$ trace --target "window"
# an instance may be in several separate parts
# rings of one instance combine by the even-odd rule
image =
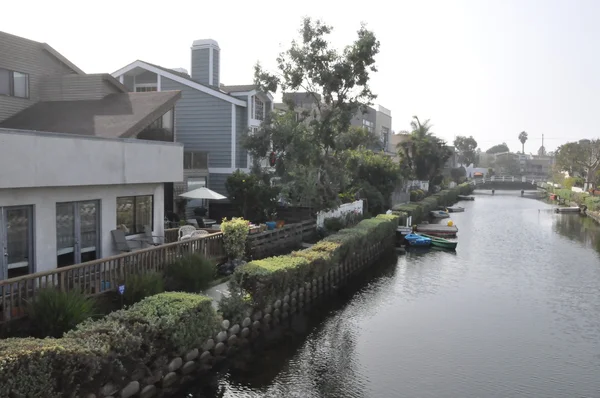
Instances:
[[[259,120],[264,120],[264,102],[257,98],[257,96],[254,96],[254,102],[253,100],[254,109],[253,111],[254,119]]]
[[[2,69],[0,69],[0,95],[4,95],[17,97],[24,98],[29,98],[29,75],[24,73]]]
[[[363,120],[363,127],[367,129],[370,133],[373,133],[374,123],[368,120],[364,119]]]
[[[135,92],[156,92],[157,90],[157,85],[151,84],[147,84],[143,85],[141,84],[135,86]]]
[[[183,167],[187,170],[194,169],[208,169],[208,153],[204,152],[185,151],[184,154],[184,163]]]
[[[139,234],[144,232],[144,226],[149,226],[153,229],[153,195],[146,195],[144,196],[139,196],[121,197],[117,198],[117,228],[124,226],[124,230],[127,235]]]
[[[389,129],[388,127],[384,127],[382,126],[381,130],[384,149],[387,149],[389,140]]]

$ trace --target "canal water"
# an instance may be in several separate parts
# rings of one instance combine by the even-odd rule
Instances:
[[[481,192],[474,202],[460,202],[467,212],[451,215],[459,230],[459,244],[456,254],[438,251],[407,253],[382,264],[360,280],[356,289],[343,292],[323,306],[322,312],[297,321],[296,327],[277,343],[258,347],[234,361],[210,380],[201,380],[182,396],[198,398],[335,397],[346,398],[413,397],[457,398],[526,397],[600,397],[600,227],[591,220],[575,215],[553,214],[550,206],[538,200],[519,197],[519,192],[488,194]]]

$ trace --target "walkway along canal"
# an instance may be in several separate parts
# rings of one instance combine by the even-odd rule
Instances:
[[[198,380],[182,397],[208,398],[325,397],[373,398],[380,397],[492,398],[497,397],[596,397],[600,392],[600,239],[600,226],[591,219],[569,214],[553,214],[550,206],[540,201],[522,197],[516,191],[476,195],[476,201],[460,203],[467,211],[451,215],[459,230],[459,245],[456,253],[436,251],[406,254],[391,263],[384,262],[358,284],[358,290],[342,290],[318,313],[311,312],[309,318],[299,319],[278,343],[258,345],[250,352],[238,357],[210,381]]]

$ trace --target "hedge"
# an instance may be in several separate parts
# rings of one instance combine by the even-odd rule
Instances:
[[[140,367],[150,369],[165,364],[170,357],[182,355],[203,343],[218,330],[219,320],[209,298],[195,294],[181,293],[163,293],[148,297],[128,308],[114,312],[101,319],[86,321],[60,339],[9,339],[0,341],[0,396],[10,396],[9,392],[26,396],[60,397],[65,396],[79,396],[81,392],[94,392],[108,382],[121,383],[130,372]]]
[[[288,255],[268,258],[251,262],[237,268],[234,273],[234,281],[250,294],[255,304],[263,306],[282,296],[287,289],[293,290],[305,282],[310,282],[315,278],[323,275],[344,261],[351,255],[361,250],[366,250],[368,246],[374,244],[394,235],[398,224],[399,217],[395,215],[380,215],[375,218],[363,220],[354,227],[343,229],[337,233],[329,236],[308,249],[294,252]]]
[[[549,188],[549,192],[554,193],[564,199],[568,202],[574,202],[580,205],[585,205],[588,209],[592,211],[596,211],[600,210],[600,196],[593,196],[586,192],[575,192],[569,189],[565,189]]]
[[[457,201],[458,195],[469,195],[473,190],[473,186],[468,183],[464,183],[452,188],[443,190],[428,197],[418,202],[412,202],[407,204],[399,205],[393,207],[393,213],[399,215],[403,213],[406,213],[411,216],[414,224],[426,218],[429,212],[436,209],[440,206],[448,206]]]

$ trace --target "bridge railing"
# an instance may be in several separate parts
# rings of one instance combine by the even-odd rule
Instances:
[[[528,183],[534,185],[540,184],[540,181],[535,179],[524,176],[490,176],[492,177],[477,178],[473,179],[475,185],[480,185],[480,184],[500,182],[503,183],[513,182],[522,183]]]

